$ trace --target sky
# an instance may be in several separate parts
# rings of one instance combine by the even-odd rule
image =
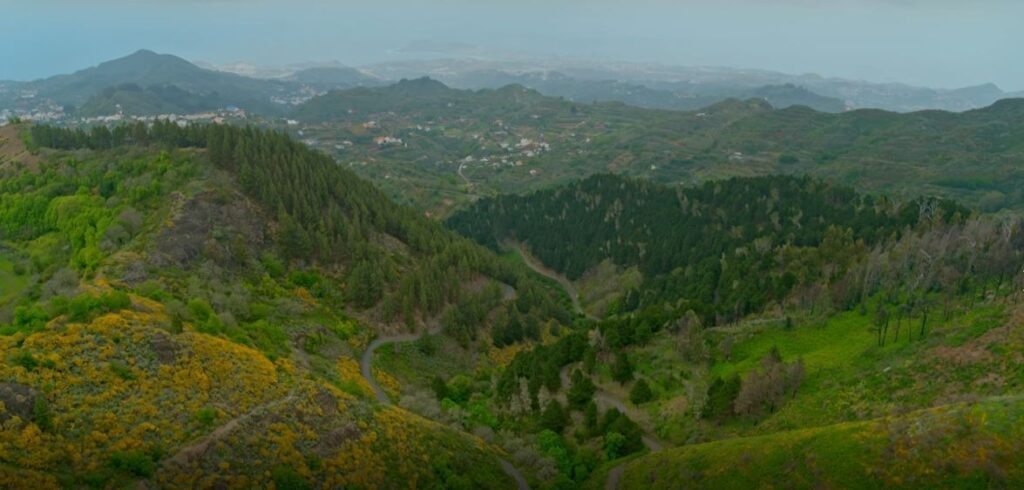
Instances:
[[[1024,28],[1024,0],[640,0],[616,2],[603,0],[379,0],[365,2],[309,0],[0,0],[0,31],[5,34],[0,46],[0,79],[28,80],[77,70],[145,48],[194,60],[215,63],[244,62],[266,65],[335,60],[354,66],[432,55],[412,54],[410,48],[429,46],[463,46],[476,55],[495,57],[553,57],[766,69],[794,74],[810,73],[852,79],[951,88],[991,82],[1008,91],[1024,90]]]

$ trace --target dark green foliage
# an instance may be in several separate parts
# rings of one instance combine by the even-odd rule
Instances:
[[[814,271],[788,271],[779,259],[781,251],[807,249],[818,254],[813,260],[845,266],[852,258],[848,251],[876,244],[922,222],[959,220],[968,212],[952,202],[918,199],[901,203],[880,198],[860,196],[851,189],[807,179],[781,176],[732,179],[707,183],[695,188],[672,188],[649,182],[609,175],[598,175],[567,186],[526,195],[507,195],[483,199],[447,220],[451,228],[495,249],[501,241],[513,237],[526,242],[542,262],[574,279],[608,258],[620,267],[636,266],[648,278],[639,290],[626,292],[619,305],[619,313],[648,305],[676,304],[682,298],[708,325],[742,317],[786,296],[794,287],[817,279]],[[924,218],[921,209],[935,211]],[[843,247],[825,246],[838,241]]]
[[[595,401],[590,401],[586,406],[584,413],[584,423],[585,427],[589,433],[593,434],[597,431],[599,423],[598,414],[598,410]]]
[[[581,360],[587,348],[586,336],[578,331],[561,338],[552,345],[539,345],[530,350],[519,352],[508,366],[501,372],[496,385],[496,394],[499,402],[508,403],[513,395],[519,391],[519,379],[526,379],[533,403],[537,405],[537,396],[542,386],[546,386],[551,391],[556,391],[561,387],[559,372],[562,366]]]
[[[616,434],[622,437],[621,441],[615,440],[616,457],[621,456],[642,450],[644,447],[642,438],[643,434],[642,430],[640,426],[616,409],[612,408],[605,412],[600,423],[600,431],[605,434],[606,449],[610,438],[619,439],[612,434]]]
[[[549,430],[557,434],[561,434],[564,430],[569,420],[569,415],[557,400],[550,400],[541,415],[540,426],[544,429]]]
[[[573,371],[571,379],[571,386],[567,395],[569,405],[572,409],[581,410],[588,406],[592,401],[596,388],[593,382],[581,370],[577,369]]]
[[[132,450],[127,451],[115,451],[110,455],[109,464],[113,469],[125,472],[138,477],[151,477],[155,472],[156,468],[156,464],[150,455],[140,451]]]
[[[13,354],[10,360],[11,364],[22,367],[28,371],[33,371],[39,366],[39,362],[29,351],[21,350]]]
[[[276,488],[283,490],[309,490],[313,488],[311,484],[300,474],[293,468],[285,466],[277,466],[272,471],[272,476]]]
[[[701,412],[701,417],[705,419],[716,420],[720,421],[728,418],[733,415],[733,403],[740,389],[741,382],[738,375],[734,375],[724,380],[722,378],[716,377],[709,387],[706,400]]]
[[[641,378],[642,379],[637,380],[630,392],[630,401],[637,406],[650,401],[654,398],[654,395],[646,380]]]
[[[436,399],[440,401],[444,399],[449,398],[449,391],[447,383],[439,376],[435,376],[431,382],[431,388],[434,392]]]
[[[633,379],[633,375],[634,367],[627,354],[622,351],[617,351],[615,357],[615,359],[611,367],[612,378],[621,384],[625,384]]]
[[[478,327],[487,323],[487,315],[502,303],[502,291],[494,284],[490,284],[478,293],[468,294],[458,298],[455,303],[445,314],[442,321],[445,333],[456,340],[465,347],[472,341],[476,339]]]
[[[212,425],[215,420],[217,416],[216,411],[212,408],[208,407],[204,407],[198,411],[195,415],[195,419],[200,425],[205,426],[203,427]]]
[[[53,415],[50,409],[48,400],[41,394],[35,398],[33,409],[33,421],[43,432],[51,432],[53,429]]]

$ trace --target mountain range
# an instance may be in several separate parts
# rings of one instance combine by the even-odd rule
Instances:
[[[180,114],[236,107],[266,115],[280,115],[316,94],[334,89],[361,86],[378,86],[392,80],[430,76],[454,87],[480,89],[517,84],[576,102],[615,101],[642,107],[693,111],[729,98],[762,98],[778,109],[800,104],[824,112],[839,112],[852,108],[874,107],[897,111],[936,109],[959,111],[986,106],[1001,98],[1014,96],[991,84],[952,90],[937,90],[897,84],[878,84],[806,75],[794,76],[764,71],[577,62],[491,62],[467,60],[405,61],[354,68],[335,63],[294,65],[277,69],[264,69],[246,64],[198,66],[176,56],[141,50],[133,54],[73,73],[29,82],[0,82],[0,110],[13,114],[62,114],[68,116],[93,116],[115,114],[118,110],[128,115]]]

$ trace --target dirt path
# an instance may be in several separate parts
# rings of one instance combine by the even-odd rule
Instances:
[[[181,449],[175,455],[164,462],[164,467],[175,466],[185,466],[202,458],[205,453],[210,446],[228,436],[242,424],[250,419],[264,414],[279,406],[294,400],[295,394],[291,393],[284,397],[253,408],[249,411],[228,421],[200,440]]]
[[[595,403],[598,407],[599,411],[604,412],[610,408],[614,408],[634,419],[639,418],[635,414],[636,410],[625,403],[626,402],[614,394],[603,389],[599,386],[595,384],[596,389],[594,397]],[[652,452],[656,452],[664,449],[664,444],[650,433],[643,433],[642,440],[645,446]],[[561,369],[559,375],[563,386],[567,391],[571,384],[570,369],[575,366],[570,364],[565,366]]]
[[[503,458],[499,458],[499,462],[503,471],[514,479],[518,490],[529,490],[530,488],[525,476],[509,462]]]
[[[379,347],[387,343],[408,342],[416,340],[421,336],[417,334],[400,334],[376,339],[369,344],[361,357],[360,364],[361,373],[373,389],[377,399],[380,403],[390,405],[392,402],[387,394],[377,382],[372,374],[372,364],[374,351]],[[516,482],[518,490],[530,490],[529,485],[524,475],[508,461],[503,458],[497,458],[502,470]],[[433,335],[441,331],[439,326],[427,332]]]
[[[606,481],[605,490],[615,490],[618,488],[619,482],[624,471],[624,465],[618,465],[610,470]]]
[[[576,312],[592,320],[598,320],[598,318],[586,312],[581,305],[578,292],[573,284],[564,276],[545,266],[528,252],[523,245],[517,242],[507,242],[506,245],[516,251],[527,266],[537,273],[552,279],[559,283],[569,297]]]

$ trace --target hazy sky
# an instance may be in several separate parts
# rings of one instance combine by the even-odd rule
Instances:
[[[1005,90],[1024,90],[1024,0],[647,0],[616,2],[600,0],[377,0],[370,2],[295,0],[1,0],[0,30],[5,38],[0,44],[0,79],[31,79],[79,69],[144,48],[175,54],[191,60],[277,64],[315,60],[337,60],[353,66],[408,57],[400,48],[429,44],[462,44],[482,47],[487,53],[580,57],[675,64],[729,66],[944,87],[994,82]]]

